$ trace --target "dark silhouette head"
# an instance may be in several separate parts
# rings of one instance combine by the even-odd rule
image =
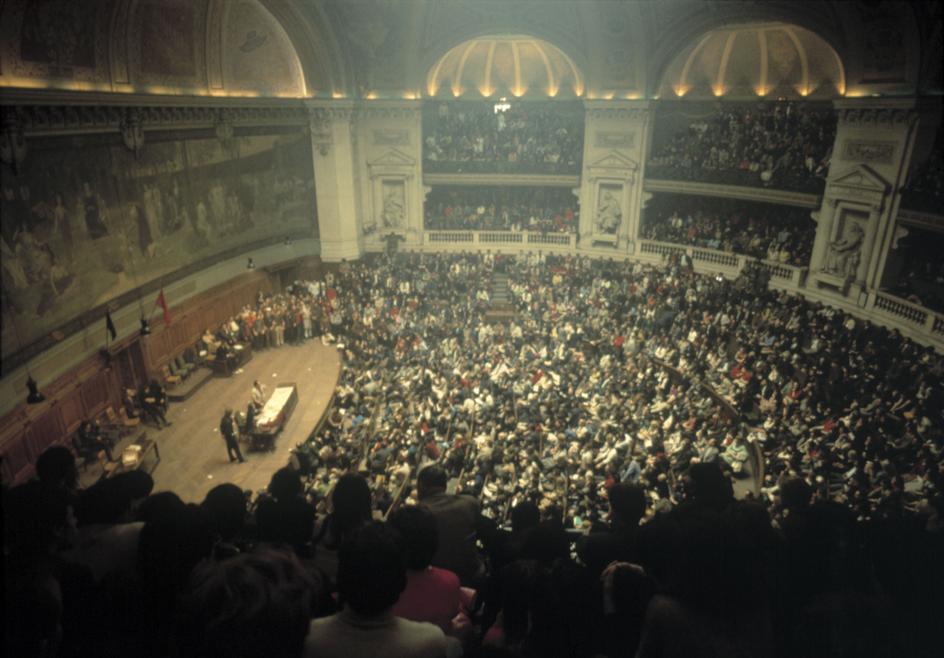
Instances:
[[[408,569],[417,571],[425,569],[429,566],[438,547],[438,528],[435,516],[427,508],[419,506],[407,506],[399,509],[390,516],[389,524],[401,534],[406,548]]]
[[[357,529],[340,548],[337,581],[338,591],[342,602],[356,613],[366,616],[376,616],[387,610],[395,604],[406,585],[406,572],[405,553],[402,538],[393,528],[378,522],[373,522]]]

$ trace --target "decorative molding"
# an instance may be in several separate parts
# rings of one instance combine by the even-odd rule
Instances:
[[[374,129],[372,132],[372,141],[374,145],[383,146],[408,146],[410,143],[410,131],[406,129]]]
[[[892,141],[868,140],[845,140],[842,149],[842,159],[850,161],[857,161],[865,163],[874,163],[892,165],[894,159],[896,146],[896,142]]]
[[[867,128],[878,127],[907,127],[913,125],[919,118],[918,114],[910,109],[882,107],[876,108],[854,108],[840,109],[838,113],[839,124],[842,126]]]
[[[416,159],[408,155],[397,149],[390,149],[378,157],[369,161],[368,166],[372,168],[379,167],[388,168],[392,167],[396,168],[403,167],[408,167],[412,169],[416,164]]]
[[[367,104],[362,106],[360,110],[361,116],[368,119],[404,119],[415,120],[420,118],[421,114],[421,110],[417,107],[389,106],[377,105],[369,100]]]
[[[284,124],[303,125],[305,121],[305,110],[301,107],[224,107],[181,105],[142,106],[96,105],[57,105],[24,105],[11,107],[10,112],[15,114],[26,135],[30,136],[48,133],[101,132],[121,129],[126,118],[133,115],[144,130],[190,127],[214,127],[222,121],[235,126]]]
[[[616,170],[626,170],[630,172],[638,171],[639,163],[615,151],[610,151],[609,153],[585,165],[585,169]]]
[[[601,131],[595,133],[594,146],[600,148],[632,148],[635,144],[635,132],[615,132]]]
[[[605,108],[600,108],[588,107],[585,114],[591,119],[613,119],[633,121],[642,121],[648,118],[650,111],[648,108],[615,108],[611,107]]]

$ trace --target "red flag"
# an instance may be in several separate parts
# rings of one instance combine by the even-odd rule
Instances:
[[[159,295],[155,303],[162,308],[163,312],[163,317],[165,326],[169,326],[171,323],[171,317],[164,293],[163,288],[161,288]]]

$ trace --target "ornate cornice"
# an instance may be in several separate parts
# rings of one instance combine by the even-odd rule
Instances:
[[[247,107],[177,106],[59,105],[20,105],[8,107],[7,112],[13,114],[26,135],[30,135],[121,130],[131,116],[143,130],[154,130],[177,128],[214,127],[222,121],[232,126],[285,124],[304,125],[306,117],[304,107]]]
[[[836,109],[840,126],[869,128],[871,127],[911,126],[918,120],[919,114],[916,110],[916,100],[912,98],[900,99],[868,98],[870,99],[846,99],[833,102]]]

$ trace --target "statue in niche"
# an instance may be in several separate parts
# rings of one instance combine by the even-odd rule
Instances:
[[[607,190],[603,192],[602,198],[597,210],[596,225],[596,229],[598,233],[611,234],[616,234],[621,223],[622,213],[619,202],[615,194],[611,191]]]
[[[401,186],[393,186],[388,189],[384,195],[381,221],[384,228],[394,228],[402,226],[404,222],[405,213],[404,209],[405,203],[403,189]]]
[[[825,265],[825,271],[850,279],[854,278],[860,262],[860,254],[864,237],[864,231],[861,225],[857,223],[852,223],[842,239],[830,242]]]

